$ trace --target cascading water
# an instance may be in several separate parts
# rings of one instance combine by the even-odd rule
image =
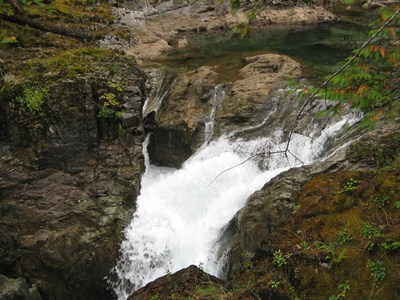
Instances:
[[[325,141],[340,130],[345,123],[349,121],[348,117],[325,128],[323,132],[316,130],[311,138],[298,134],[293,134],[289,150],[294,156],[290,158],[278,154],[267,157],[257,157],[241,165],[245,159],[261,150],[278,151],[286,148],[286,143],[281,141],[283,133],[277,132],[271,137],[263,137],[246,141],[242,139],[233,140],[227,136],[222,136],[217,139],[203,145],[179,170],[159,167],[151,165],[146,154],[146,170],[142,180],[142,190],[137,202],[137,210],[130,225],[125,230],[125,239],[120,248],[121,257],[113,271],[119,279],[111,284],[119,299],[125,299],[134,291],[151,281],[170,272],[174,272],[192,264],[201,265],[206,272],[218,276],[223,266],[222,259],[217,256],[219,234],[221,230],[244,204],[247,198],[272,178],[288,168],[304,163],[311,163],[320,157]],[[238,164],[238,166],[220,176],[220,172]],[[208,132],[207,136],[212,136],[212,132]],[[146,150],[148,138],[144,144]],[[263,171],[258,167],[264,165]]]
[[[214,132],[215,120],[215,116],[218,108],[225,97],[225,84],[220,84],[216,86],[215,86],[211,100],[211,102],[212,106],[210,114],[209,114],[205,123],[205,137],[204,139],[206,144],[210,141]]]

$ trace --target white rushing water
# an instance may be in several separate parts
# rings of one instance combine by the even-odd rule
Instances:
[[[257,139],[249,141],[238,140],[232,141],[223,136],[205,145],[186,162],[180,170],[150,166],[146,156],[146,170],[143,176],[141,193],[137,201],[137,210],[130,225],[125,230],[125,240],[120,247],[121,257],[113,272],[118,276],[118,282],[113,282],[113,287],[119,299],[125,299],[135,290],[155,279],[170,272],[174,272],[192,264],[201,265],[206,272],[217,276],[221,269],[221,261],[216,254],[218,247],[217,242],[221,230],[244,204],[247,198],[272,178],[287,169],[300,164],[293,156],[288,162],[286,157],[278,154],[241,163],[251,155],[266,149],[273,151],[285,149],[286,143],[278,143],[281,135],[278,131],[274,137]],[[326,139],[339,131],[347,121],[343,120],[328,127],[320,134],[313,139],[297,134],[293,135],[290,147],[291,152],[304,163],[310,163],[319,157]],[[223,170],[239,164],[239,166],[217,177]],[[259,170],[260,159],[267,170]]]

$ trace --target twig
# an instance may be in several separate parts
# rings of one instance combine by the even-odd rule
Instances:
[[[241,165],[242,165],[253,158],[257,156],[266,155],[276,154],[280,153],[284,154],[285,153],[282,149],[282,151],[264,152],[260,152],[252,155],[243,161],[229,168],[222,171],[208,184],[206,188],[208,188],[213,183],[223,174]]]
[[[317,89],[307,100],[296,115],[295,122],[289,133],[288,140],[286,144],[285,150],[273,152],[263,152],[255,154],[238,164],[234,166],[224,170],[217,175],[206,188],[207,188],[219,178],[222,174],[243,164],[255,157],[260,155],[271,154],[283,153],[287,157],[288,153],[292,155],[295,159],[304,164],[301,160],[296,157],[289,149],[293,134],[298,125],[299,121],[303,118],[302,115],[306,108],[312,104],[315,100],[317,95],[323,88],[327,88],[328,84],[339,74],[345,70],[361,53],[388,25],[399,15],[400,9],[399,9],[368,39],[367,39],[354,55],[348,61],[317,88]]]

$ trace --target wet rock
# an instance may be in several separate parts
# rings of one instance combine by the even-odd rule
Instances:
[[[25,299],[29,299],[28,290],[28,286],[25,280],[21,278],[15,279],[11,279],[3,275],[0,275],[0,299],[8,300]]]
[[[152,111],[146,115],[143,120],[144,127],[145,133],[153,132],[157,125],[157,122],[155,121],[156,113],[155,111]]]
[[[5,300],[42,300],[41,296],[37,290],[36,285],[29,287],[25,279],[21,278],[12,279],[0,274],[0,299]]]
[[[143,138],[141,109],[146,96],[144,84],[145,77],[132,58],[110,52],[82,50],[86,61],[90,61],[90,70],[86,70],[85,74],[67,79],[56,71],[44,80],[51,83],[48,95],[40,113],[28,110],[15,101],[15,97],[22,94],[23,87],[31,85],[40,87],[40,77],[34,77],[18,72],[32,68],[21,63],[17,68],[8,70],[14,77],[13,83],[8,82],[0,95],[0,117],[2,125],[0,139],[0,271],[8,277],[24,277],[29,284],[36,286],[44,299],[112,299],[111,294],[104,279],[116,262],[123,229],[131,217],[140,186],[140,179],[144,166],[141,144]],[[122,119],[102,117],[98,114],[104,105],[101,96],[113,93],[119,104],[113,109],[121,111]],[[20,80],[24,80],[24,86],[19,84]],[[51,60],[44,62],[51,65]],[[95,59],[90,55],[98,55]],[[70,66],[77,62],[71,61]],[[113,67],[113,73],[108,72]]]
[[[301,69],[300,64],[289,57],[283,55],[273,54],[267,54],[246,58],[248,64],[238,72],[242,78],[234,82],[216,115],[216,121],[219,132],[232,132],[246,126],[259,125],[268,113],[274,110],[275,105],[271,96],[272,92],[276,90],[280,87],[281,83],[290,78],[298,78],[301,74]]]
[[[204,129],[206,118],[211,108],[211,97],[219,75],[210,67],[202,67],[196,70],[186,73],[178,79],[162,103],[156,118],[157,126],[154,130],[150,138],[148,149],[150,160],[153,164],[170,167],[178,168],[187,159],[191,156],[194,152],[204,141]]]
[[[127,300],[131,300],[160,299],[172,299],[172,297],[188,297],[188,295],[194,295],[198,289],[206,287],[213,287],[224,284],[224,281],[206,273],[194,265],[192,265],[175,273],[166,275],[155,280],[132,294]]]

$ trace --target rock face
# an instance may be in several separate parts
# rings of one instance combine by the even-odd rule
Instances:
[[[150,138],[148,149],[151,163],[158,165],[178,168],[187,159],[191,156],[194,152],[204,141],[205,123],[212,106],[211,102],[214,89],[219,75],[214,71],[212,67],[202,67],[196,70],[186,73],[177,79],[175,83],[162,103],[156,116],[157,126]]]
[[[237,214],[226,231],[229,236],[233,236],[231,246],[231,267],[234,265],[243,261],[243,253],[248,253],[253,254],[260,250],[260,246],[265,244],[272,234],[277,232],[292,216],[304,184],[317,177],[321,174],[327,176],[336,172],[367,170],[373,167],[377,167],[379,164],[375,157],[374,150],[358,149],[359,145],[364,145],[368,144],[371,149],[381,149],[386,162],[395,160],[396,155],[392,143],[398,142],[398,138],[394,138],[396,130],[389,126],[373,133],[368,134],[357,144],[349,148],[340,150],[324,161],[307,166],[291,169],[274,178],[261,189],[250,196],[245,205]],[[359,152],[364,153],[360,157]],[[314,206],[311,203],[306,205]],[[363,157],[368,157],[367,161]]]
[[[190,157],[205,140],[205,124],[215,116],[214,134],[231,133],[243,128],[262,124],[265,118],[277,110],[277,106],[282,106],[277,114],[267,125],[268,130],[276,130],[281,128],[285,115],[293,112],[293,105],[283,105],[282,101],[289,102],[286,95],[278,100],[272,96],[281,85],[288,79],[300,76],[301,72],[300,64],[286,56],[274,54],[266,54],[247,58],[247,65],[239,71],[239,75],[242,79],[227,84],[217,85],[219,75],[210,67],[203,67],[185,74],[178,78],[168,94],[163,101],[156,117],[157,125],[150,139],[148,150],[151,162],[158,165],[179,168],[184,161]]]
[[[216,121],[219,133],[230,132],[240,129],[244,126],[253,126],[262,123],[263,119],[275,109],[271,95],[282,83],[292,78],[298,78],[301,74],[301,68],[300,64],[289,57],[283,55],[273,54],[265,54],[246,58],[247,65],[239,71],[241,79],[234,82],[216,115]]]
[[[166,299],[171,299],[179,297],[186,297],[189,295],[194,295],[197,291],[199,289],[206,287],[220,286],[224,281],[206,273],[194,265],[192,265],[175,273],[163,276],[148,284],[131,295],[127,300]]]
[[[42,298],[38,291],[37,292],[36,285],[30,288],[24,279],[20,278],[14,279],[9,278],[3,275],[0,275],[0,299],[7,300],[42,300]]]
[[[44,299],[108,299],[112,297],[104,278],[115,264],[124,226],[129,221],[135,206],[135,200],[139,191],[140,177],[143,171],[141,111],[146,95],[144,84],[145,77],[132,58],[122,56],[109,51],[84,49],[58,53],[52,56],[23,63],[12,69],[7,69],[1,93],[0,115],[1,121],[0,154],[0,273],[13,278],[22,277],[28,286],[36,286]],[[34,74],[29,74],[30,70],[39,70],[47,76],[43,80]],[[40,98],[44,101],[35,109],[32,105],[33,101]],[[60,71],[57,66],[72,57],[65,66]],[[27,89],[31,86],[35,87],[34,91]]]

